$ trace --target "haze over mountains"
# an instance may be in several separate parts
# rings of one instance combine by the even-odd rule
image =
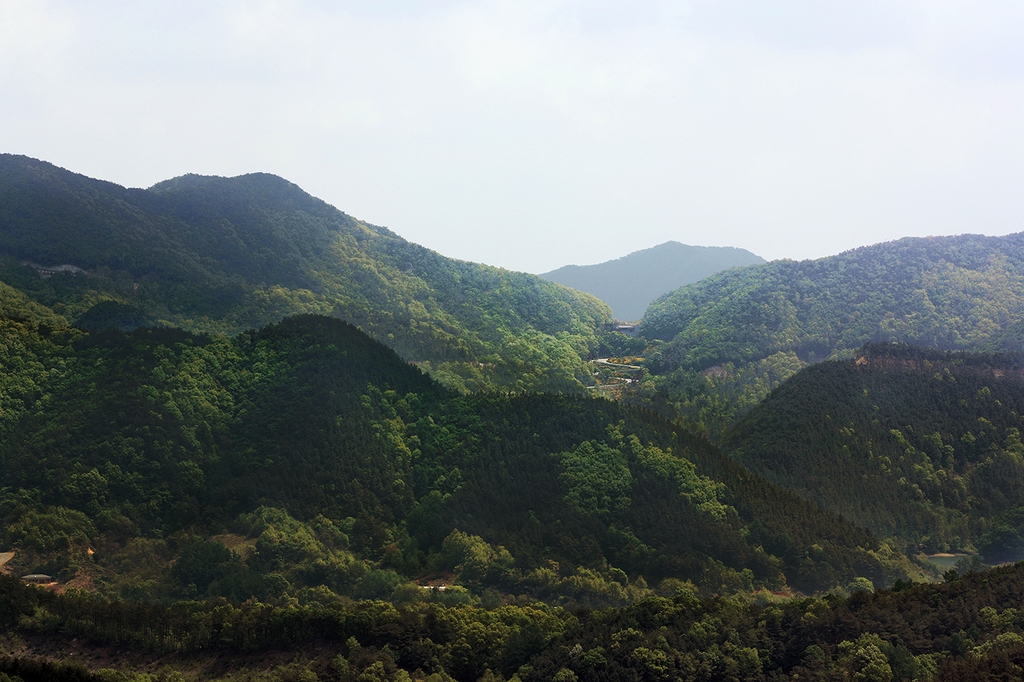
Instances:
[[[621,321],[639,321],[652,301],[676,289],[726,269],[764,263],[764,259],[744,249],[732,247],[715,247],[693,246],[671,241],[654,247],[633,252],[620,258],[595,265],[567,265],[539,276],[591,294],[610,305],[614,316]]]
[[[13,657],[0,656],[0,673],[35,679],[123,679],[27,658],[92,645],[117,662],[125,651],[148,651],[125,668],[166,655],[188,656],[197,681],[266,665],[244,657],[273,649],[292,657],[266,679],[413,680],[745,679],[963,679],[1022,663],[1020,566],[993,572],[990,580],[948,571],[945,585],[912,585],[939,574],[917,558],[920,551],[978,552],[996,562],[1024,555],[1023,363],[1024,235],[899,240],[813,261],[764,263],[726,270],[669,292],[648,307],[636,339],[612,332],[610,308],[592,296],[533,276],[446,258],[328,206],[283,179],[260,174],[229,178],[183,176],[140,191],[93,180],[32,159],[5,155],[0,163],[0,552],[13,548],[12,571],[47,573],[84,591],[57,596],[0,577],[0,635],[25,643]]]
[[[356,551],[367,558],[391,543],[411,543],[393,569],[408,578],[434,564],[443,540],[458,529],[510,549],[526,572],[551,559],[608,577],[611,566],[636,576],[730,583],[746,569],[757,584],[782,586],[788,558],[758,551],[741,529],[756,520],[765,543],[777,535],[828,548],[821,571],[790,569],[789,582],[805,590],[821,589],[867,575],[879,584],[913,569],[878,558],[870,537],[730,464],[713,446],[648,416],[632,417],[606,401],[476,398],[464,403],[378,347],[353,330],[318,318],[294,318],[232,337],[221,336],[307,310],[347,319],[453,386],[579,392],[591,373],[585,359],[607,338],[608,308],[593,297],[536,277],[445,258],[333,209],[279,178],[259,174],[230,179],[186,176],[143,190],[125,189],[22,157],[0,158],[0,260],[7,338],[2,416],[3,486],[28,492],[34,501],[13,505],[11,540],[46,557],[50,546],[30,539],[37,523],[56,523],[84,542],[122,542],[233,521],[268,505],[304,522],[317,516],[360,521]],[[527,518],[574,529],[551,536],[526,534]],[[74,551],[40,561],[67,573],[79,560]],[[679,515],[689,535],[666,534],[658,520]],[[509,499],[493,523],[480,513],[504,495]],[[351,592],[356,583],[338,578],[336,589]]]

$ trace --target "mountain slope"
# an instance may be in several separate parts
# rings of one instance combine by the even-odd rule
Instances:
[[[646,337],[673,342],[667,353],[680,365],[700,369],[725,362],[749,362],[780,351],[793,351],[804,360],[824,359],[838,352],[851,351],[868,342],[895,341],[948,349],[1020,349],[1024,288],[1024,232],[1003,237],[972,235],[931,238],[911,238],[856,249],[839,255],[812,261],[783,261],[722,273],[671,293],[652,304],[642,323]]]
[[[1019,436],[1024,424],[1024,368],[1019,357],[942,352],[892,344],[868,345],[855,359],[822,363],[805,369],[781,385],[726,434],[722,449],[753,471],[885,537],[897,536],[910,548],[936,551],[987,549],[993,558],[1005,556],[1006,547],[998,547],[984,536],[1024,499],[1024,449]],[[1015,548],[1016,558],[1024,555],[1024,546]]]
[[[866,247],[814,261],[780,261],[721,273],[680,289],[652,303],[644,318],[640,333],[664,343],[648,359],[647,366],[677,409],[695,422],[707,423],[711,432],[720,433],[729,423],[764,397],[770,389],[806,365],[828,358],[848,357],[864,343],[896,341],[949,350],[1020,350],[1024,341],[1024,233],[1000,237],[969,235],[924,239],[912,238]]]
[[[654,247],[634,252],[617,259],[594,265],[568,265],[538,276],[594,295],[611,306],[613,315],[620,320],[633,321],[640,319],[651,302],[676,289],[727,269],[764,263],[763,259],[746,250],[733,247],[709,247],[685,245],[673,240]]]
[[[609,320],[608,307],[593,298],[526,274],[446,258],[404,240],[386,229],[359,222],[274,175],[255,174],[231,178],[184,176],[139,191],[92,179],[25,157],[0,154],[0,279],[76,323],[126,327],[158,323],[199,331],[233,333],[304,312],[334,315],[352,322],[455,387],[575,390],[589,377],[583,359],[597,343],[596,331]],[[37,269],[64,264],[86,270],[42,277]]]
[[[445,570],[479,594],[486,589],[576,603],[620,603],[648,593],[643,581],[690,580],[709,592],[789,585],[807,591],[845,585],[860,576],[880,585],[907,575],[908,566],[871,535],[745,471],[705,440],[680,431],[656,416],[607,401],[579,396],[485,394],[461,396],[442,387],[342,320],[303,315],[235,337],[193,335],[176,329],[88,332],[5,319],[0,327],[11,371],[0,388],[0,512],[4,520],[3,541],[18,548],[19,569],[72,575],[79,569],[117,594],[157,597],[193,591],[238,597],[325,587],[335,593],[385,597],[414,576]],[[254,552],[245,562],[217,549],[208,538],[231,528]],[[140,556],[156,566],[175,566],[141,579]]]

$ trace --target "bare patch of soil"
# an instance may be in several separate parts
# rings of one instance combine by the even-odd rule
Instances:
[[[235,534],[222,534],[211,537],[212,541],[220,543],[230,550],[236,553],[244,560],[248,559],[255,549],[256,540]]]

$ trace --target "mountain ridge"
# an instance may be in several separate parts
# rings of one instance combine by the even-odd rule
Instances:
[[[301,313],[329,314],[351,321],[450,385],[465,391],[479,388],[579,390],[591,379],[585,363],[610,319],[610,310],[596,298],[526,274],[448,258],[403,239],[390,230],[352,218],[280,177],[258,173],[229,178],[189,175],[160,182],[147,189],[131,189],[83,176],[28,157],[0,155],[0,279],[74,323],[96,305],[111,300],[136,312],[119,316],[122,323],[140,320],[204,332],[236,333]],[[59,273],[44,279],[23,261],[45,264],[70,263],[89,271],[87,276]],[[91,317],[92,324],[108,315],[108,310]]]
[[[904,239],[868,246],[821,259],[802,261],[778,261],[720,273],[679,289],[652,303],[640,324],[640,334],[654,343],[645,363],[652,377],[645,398],[658,398],[653,389],[692,424],[703,424],[715,438],[777,386],[802,368],[822,360],[851,357],[864,343],[899,342],[946,350],[1017,351],[1024,347],[1024,232],[998,237],[975,235]]]
[[[729,268],[764,263],[764,259],[744,249],[733,247],[690,246],[676,241],[669,241],[656,246],[632,252],[619,258],[592,265],[567,265],[538,276],[592,294],[609,304],[617,318],[626,321],[636,321],[641,318],[650,302],[680,287]]]
[[[865,527],[881,537],[899,537],[909,551],[982,551],[999,561],[1024,557],[1024,541],[1018,536],[1020,523],[1015,519],[1002,540],[985,536],[1024,501],[1024,447],[1019,444],[1024,422],[1024,357],[1020,354],[989,354],[941,351],[898,344],[870,344],[850,359],[828,361],[806,368],[784,382],[726,433],[721,446],[730,456],[754,472]]]

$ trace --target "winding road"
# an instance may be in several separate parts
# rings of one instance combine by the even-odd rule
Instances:
[[[591,361],[593,362],[615,368],[626,369],[632,369],[636,370],[643,369],[639,366],[609,362],[609,358],[598,358]]]

